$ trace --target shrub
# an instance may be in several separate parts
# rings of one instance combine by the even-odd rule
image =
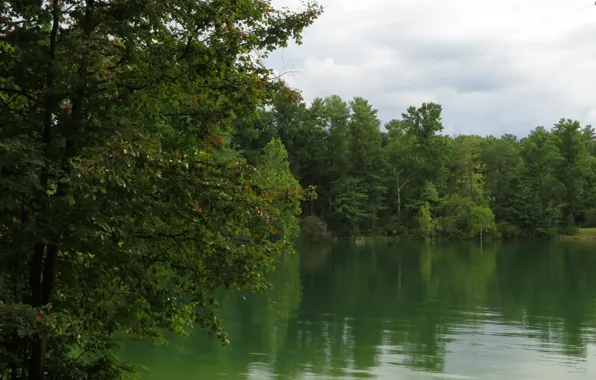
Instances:
[[[300,224],[301,232],[302,236],[312,241],[314,241],[330,239],[332,236],[331,232],[328,228],[327,224],[321,219],[315,215],[309,215],[302,218]]]
[[[497,224],[497,230],[501,237],[501,238],[506,240],[513,239],[517,239],[523,237],[524,233],[519,227],[510,223],[504,221]]]
[[[554,239],[558,234],[556,229],[554,228],[537,228],[535,231],[535,238],[538,239]],[[568,230],[571,232],[571,229]]]

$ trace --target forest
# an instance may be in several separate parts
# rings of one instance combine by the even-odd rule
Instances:
[[[443,133],[441,104],[427,103],[410,107],[398,117],[384,124],[377,118],[377,112],[367,100],[359,97],[346,101],[337,96],[316,99],[309,104],[280,102],[262,114],[258,121],[238,126],[233,141],[236,148],[243,152],[249,162],[258,162],[258,154],[264,145],[273,138],[281,139],[288,151],[291,170],[302,186],[316,186],[318,198],[303,203],[304,227],[308,233],[319,234],[328,230],[336,236],[403,236],[419,239],[476,239],[486,237],[509,239],[520,238],[551,238],[561,234],[575,235],[580,227],[596,227],[596,134],[594,128],[570,119],[561,119],[551,128],[538,126],[523,138],[508,134],[499,137],[470,135],[449,136]]]

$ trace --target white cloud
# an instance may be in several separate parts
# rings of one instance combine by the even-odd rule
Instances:
[[[434,101],[443,104],[445,133],[514,134],[523,135],[538,125],[550,126],[562,117],[578,119],[585,124],[596,124],[596,8],[592,1],[584,0],[319,0],[326,8],[324,14],[304,33],[303,46],[291,46],[273,55],[268,61],[275,69],[291,71],[287,82],[302,91],[306,99],[336,94],[348,99],[358,95],[368,99],[378,110],[383,121],[398,117],[410,105],[418,105],[424,101]],[[273,0],[274,5],[299,6],[299,0]]]

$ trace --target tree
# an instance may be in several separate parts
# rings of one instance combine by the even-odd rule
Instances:
[[[336,188],[337,188],[333,203],[334,213],[340,217],[347,225],[349,232],[357,236],[359,235],[359,228],[360,222],[370,215],[367,214],[367,202],[368,198],[365,186],[361,179],[352,177],[346,177],[337,183]]]
[[[390,133],[389,142],[385,149],[387,157],[388,165],[391,169],[391,177],[395,184],[387,188],[394,190],[396,202],[397,216],[401,221],[402,215],[402,191],[415,177],[421,170],[423,164],[421,155],[415,149],[414,136],[407,134],[401,134],[394,132],[398,129],[390,129]],[[387,127],[391,128],[392,122]],[[393,123],[398,123],[395,120]]]
[[[215,290],[221,286],[233,289],[267,290],[262,274],[272,268],[289,246],[291,235],[272,238],[271,215],[282,204],[295,211],[304,191],[270,187],[225,144],[235,121],[254,118],[256,112],[280,97],[292,102],[300,98],[260,62],[269,52],[293,39],[300,43],[300,32],[321,13],[321,8],[309,2],[303,11],[275,10],[265,1],[236,0],[233,7],[224,2],[157,0],[139,1],[56,0],[33,2],[6,1],[0,4],[4,38],[0,44],[0,106],[3,117],[0,121],[0,254],[2,337],[0,376],[14,379],[71,378],[116,378],[124,373],[109,350],[124,334],[158,339],[163,328],[183,333],[183,328],[195,323],[215,331],[222,341],[228,341],[216,313]]]
[[[485,195],[483,173],[484,165],[480,162],[481,146],[481,138],[478,136],[459,136],[452,141],[453,149],[450,172],[450,184],[449,193],[456,193],[474,200],[482,201]]]
[[[298,182],[294,177],[289,168],[288,155],[283,143],[278,139],[272,139],[264,148],[258,167],[259,179],[263,187],[265,196],[271,199],[278,199],[267,212],[272,217],[269,225],[273,234],[281,231],[281,236],[288,237],[295,236],[299,233],[297,216],[301,212],[299,202],[288,203],[284,198],[279,199],[279,194],[294,194],[299,192],[300,186]]]
[[[431,239],[434,234],[434,224],[431,213],[430,206],[428,202],[424,202],[419,210],[418,221],[419,229],[423,235],[426,240]]]
[[[349,168],[348,158],[348,144],[349,140],[348,121],[350,117],[350,112],[347,104],[338,95],[333,95],[324,99],[323,102],[325,107],[324,112],[326,119],[326,130],[328,131],[327,144],[327,148],[325,152],[325,166],[327,169],[326,176],[328,181],[326,194],[324,196],[327,202],[327,211],[324,215],[331,216],[332,212],[332,204],[335,193],[335,183],[345,176],[346,176]],[[319,187],[319,191],[323,192],[323,187]]]
[[[383,209],[383,204],[386,191],[381,175],[384,171],[384,157],[382,149],[382,136],[380,132],[380,121],[377,116],[377,112],[364,98],[356,97],[349,103],[352,111],[350,120],[348,124],[349,136],[348,154],[350,167],[349,172],[352,176],[363,179],[364,192],[367,196],[367,211],[366,226],[371,231],[375,231],[379,211]]]
[[[515,195],[509,192],[511,179],[522,163],[522,157],[519,151],[521,146],[516,136],[506,134],[499,138],[490,136],[482,140],[481,152],[480,155],[481,161],[485,166],[486,192],[494,200],[491,206],[497,218],[504,220],[508,218],[510,214],[506,208],[507,200]]]
[[[304,103],[292,105],[278,105],[273,112],[278,134],[288,150],[290,163],[290,167],[302,186],[324,186],[326,166],[324,164],[324,156],[326,152],[326,143],[327,133],[324,127],[324,123],[321,119],[320,100],[315,100],[313,107],[309,109]],[[312,198],[309,204],[305,204],[304,210],[311,214],[315,213],[316,200]]]
[[[484,233],[495,229],[494,219],[494,215],[491,209],[485,206],[475,206],[472,208],[471,217],[472,231],[476,234],[480,234],[480,241],[482,244],[483,240]]]
[[[520,152],[523,160],[521,166],[512,172],[510,179],[510,188],[507,192],[511,195],[507,202],[506,208],[509,220],[523,230],[528,232],[530,236],[536,236],[536,232],[558,227],[561,222],[561,209],[565,191],[564,184],[555,177],[554,171],[560,164],[561,156],[551,134],[544,127],[537,127],[525,138],[520,141]]]
[[[577,226],[580,219],[580,210],[585,208],[585,199],[589,198],[588,191],[588,184],[587,180],[591,174],[592,166],[592,161],[590,153],[591,147],[582,130],[579,122],[568,119],[561,119],[554,127],[552,133],[553,138],[561,156],[558,167],[555,169],[558,180],[564,184],[566,190],[565,203],[562,208],[565,227],[568,231],[573,231]]]

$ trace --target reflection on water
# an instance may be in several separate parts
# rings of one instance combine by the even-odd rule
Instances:
[[[173,346],[153,347],[141,341],[126,345],[122,355],[125,359],[148,366],[150,371],[142,379],[363,379],[367,378],[390,379],[596,379],[596,354],[594,341],[596,324],[596,246],[579,242],[486,244],[482,250],[478,245],[378,244],[365,246],[343,245],[302,247],[300,256],[288,257],[271,278],[276,287],[270,298],[274,303],[270,308],[268,297],[228,293],[222,296],[222,317],[233,344],[225,348],[199,330],[185,338],[172,337]]]

